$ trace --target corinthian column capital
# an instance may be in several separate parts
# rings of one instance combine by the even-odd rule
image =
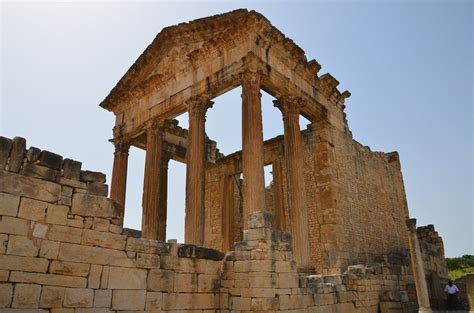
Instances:
[[[201,95],[197,96],[194,96],[190,98],[186,101],[186,105],[188,110],[189,116],[205,116],[207,110],[213,106],[214,102],[209,100],[209,96],[205,95]]]
[[[240,77],[242,88],[242,95],[243,97],[247,95],[248,94],[260,94],[260,81],[261,75],[256,69],[248,68],[241,73]]]
[[[277,107],[282,113],[284,118],[285,117],[293,115],[299,115],[303,106],[305,105],[305,101],[303,98],[295,96],[282,96],[278,99],[273,101],[275,107]]]
[[[130,144],[125,138],[123,135],[123,127],[122,125],[118,125],[113,128],[113,139],[112,141],[115,147],[115,154],[126,154],[128,155]]]

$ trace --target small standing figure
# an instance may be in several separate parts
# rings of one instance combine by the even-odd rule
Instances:
[[[452,283],[454,282],[450,279],[444,289],[445,294],[446,292],[447,298],[447,306],[448,310],[456,310],[457,308],[457,295],[459,292],[459,290],[457,286]]]

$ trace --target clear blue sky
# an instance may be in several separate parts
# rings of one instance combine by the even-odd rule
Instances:
[[[167,26],[243,7],[256,10],[263,14],[280,30],[306,51],[308,59],[316,58],[322,66],[320,74],[329,72],[341,82],[340,90],[349,89],[353,96],[346,102],[349,124],[355,139],[377,151],[399,150],[411,217],[418,217],[418,225],[433,224],[444,238],[447,257],[474,253],[473,233],[473,1],[427,1],[321,1],[199,2],[121,2],[17,3],[1,2],[1,77],[0,134],[8,137],[25,136],[30,144],[83,162],[83,168],[103,171],[111,178],[113,147],[108,141],[114,121],[113,115],[97,106],[161,29]],[[226,153],[240,149],[240,95],[237,89],[217,99],[209,113],[206,126],[210,135]],[[183,239],[185,166],[172,161],[170,172],[168,238]],[[139,229],[144,153],[135,149],[131,151],[125,225]],[[264,129],[266,139],[282,133],[280,114],[271,105],[271,97],[264,95]]]

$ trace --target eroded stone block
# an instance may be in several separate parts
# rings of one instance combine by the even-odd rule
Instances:
[[[62,166],[63,158],[63,157],[59,155],[49,151],[43,150],[40,154],[39,160],[39,164],[56,170],[60,170]]]
[[[39,308],[39,301],[41,290],[41,286],[34,284],[16,284],[15,287],[14,295],[12,303],[12,308]]]
[[[112,301],[112,309],[117,310],[144,310],[145,306],[146,296],[147,291],[143,290],[113,290]]]
[[[0,193],[0,215],[4,215],[9,216],[16,217],[18,210],[20,199],[21,198],[17,196],[4,193]]]
[[[118,267],[110,267],[109,272],[108,288],[113,289],[147,289],[147,271],[143,269],[138,269]]]
[[[120,217],[120,210],[117,204],[113,200],[100,196],[93,195],[87,194],[82,194],[74,193],[72,203],[72,208],[71,210],[72,214],[77,214],[82,216],[101,217],[109,217],[116,218]]]
[[[26,149],[26,141],[24,138],[20,137],[14,137],[13,142],[10,154],[8,165],[8,170],[11,172],[17,172],[20,170]]]
[[[66,288],[64,299],[64,307],[83,308],[88,307],[92,307],[93,303],[94,296],[94,292],[92,289],[78,288]]]

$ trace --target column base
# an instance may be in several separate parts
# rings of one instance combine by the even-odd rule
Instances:
[[[420,307],[418,310],[418,312],[433,312],[431,308],[424,308]]]

